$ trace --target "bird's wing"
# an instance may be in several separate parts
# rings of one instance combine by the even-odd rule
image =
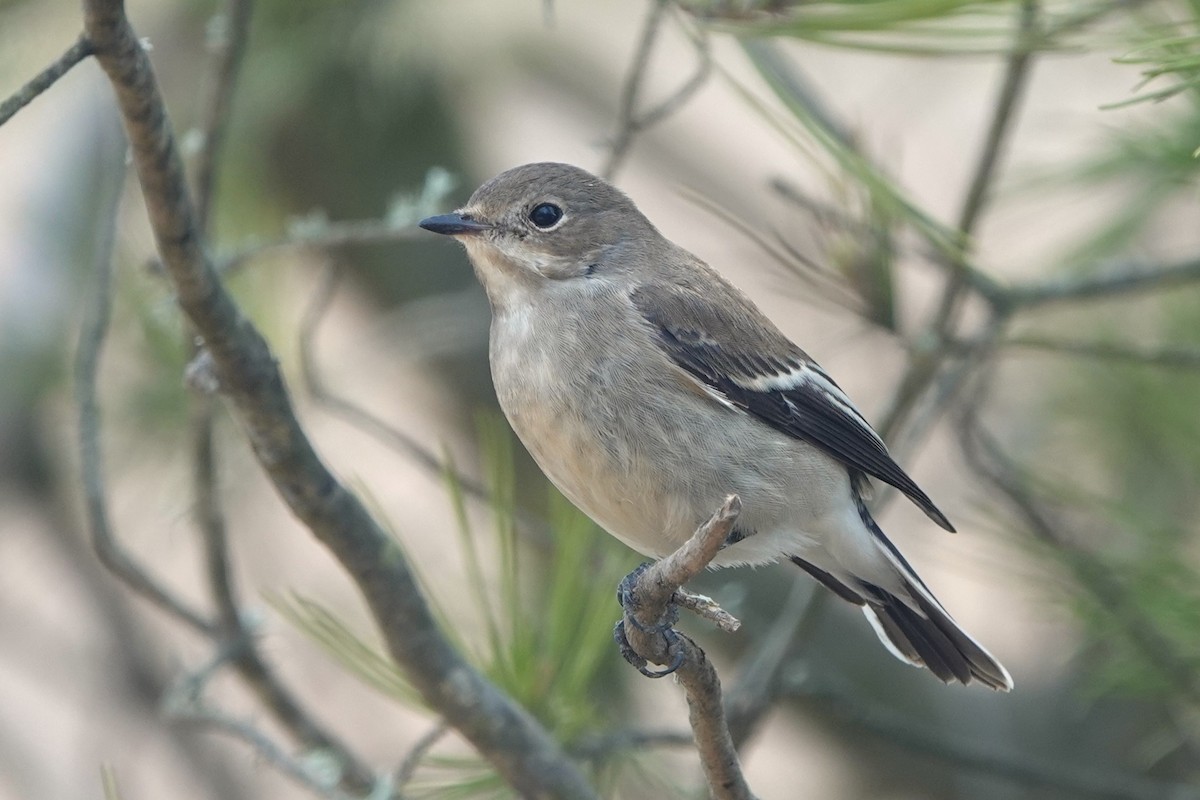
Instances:
[[[630,293],[631,301],[653,330],[660,346],[670,359],[710,392],[782,432],[812,444],[856,471],[870,475],[899,489],[940,526],[949,531],[955,530],[943,513],[891,457],[883,441],[837,385],[819,365],[786,338],[749,300],[717,277],[710,293],[687,286],[644,284]]]

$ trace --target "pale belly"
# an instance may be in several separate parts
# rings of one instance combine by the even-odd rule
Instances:
[[[737,527],[749,538],[732,546],[716,563],[766,563],[784,555],[803,555],[821,536],[812,532],[829,527],[829,518],[843,516],[851,494],[846,472],[818,451],[695,392],[680,391],[679,377],[664,360],[661,370],[631,370],[618,357],[554,358],[533,345],[523,350],[519,370],[508,364],[496,370],[496,359],[505,357],[493,347],[493,371],[499,402],[515,432],[546,475],[567,498],[611,534],[644,555],[660,557],[678,548],[730,493],[740,494],[744,510]],[[830,505],[837,496],[846,501]]]

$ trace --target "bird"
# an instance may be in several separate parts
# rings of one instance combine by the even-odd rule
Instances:
[[[873,479],[896,487],[942,529],[955,531],[948,519],[890,455],[885,443],[830,375],[776,327],[746,295],[701,259],[665,238],[623,191],[574,165],[546,162],[514,167],[481,185],[458,211],[422,219],[420,227],[462,243],[491,307],[489,359],[497,400],[512,429],[549,480],[600,527],[646,557],[661,558],[679,548],[729,495],[738,494],[744,507],[712,567],[757,566],[788,559],[842,599],[860,607],[886,648],[901,661],[927,669],[944,682],[977,683],[1006,692],[1014,685],[1002,664],[958,625],[876,523],[867,505]]]

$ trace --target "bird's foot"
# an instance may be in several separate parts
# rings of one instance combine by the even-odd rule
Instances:
[[[635,589],[638,579],[650,567],[652,562],[645,562],[623,578],[618,587],[617,594],[617,599],[629,620],[638,630],[649,634],[664,633],[672,628],[679,618],[679,610],[674,600],[668,604],[665,612],[658,620],[651,624],[645,624],[636,617],[641,604],[636,595]]]
[[[667,643],[667,653],[671,656],[670,663],[662,670],[653,670],[647,666],[649,662],[636,651],[629,642],[625,630],[624,620],[620,620],[616,624],[613,635],[623,658],[645,676],[651,678],[661,678],[676,672],[683,664],[685,654],[679,634],[672,628],[668,627],[660,632]]]
[[[617,599],[625,613],[614,629],[614,638],[625,660],[647,677],[658,678],[674,673],[682,664],[684,659],[684,650],[680,645],[680,637],[673,627],[679,616],[679,609],[673,600],[667,606],[662,616],[652,624],[647,624],[638,619],[637,612],[640,606],[635,589],[638,579],[651,566],[650,561],[642,564],[624,578],[618,586]],[[625,628],[626,620],[640,632],[650,635],[661,635],[666,643],[666,652],[671,658],[665,669],[657,671],[647,668],[647,660],[637,653],[629,643]]]

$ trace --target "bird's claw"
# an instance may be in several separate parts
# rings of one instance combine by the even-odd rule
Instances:
[[[625,660],[635,667],[646,677],[660,678],[678,671],[684,660],[684,652],[679,635],[672,627],[679,618],[679,610],[674,602],[669,603],[662,617],[653,624],[647,625],[638,620],[636,613],[639,605],[634,589],[640,576],[651,566],[650,561],[640,565],[623,579],[618,586],[617,599],[625,613],[623,619],[617,623],[614,629],[614,638]],[[664,637],[671,660],[664,670],[652,670],[647,667],[647,660],[637,653],[629,643],[625,629],[626,620],[642,633],[653,635],[658,634]]]
[[[614,639],[617,644],[624,659],[636,668],[643,675],[649,678],[662,678],[675,672],[682,666],[684,659],[684,650],[680,645],[680,638],[678,633],[669,627],[661,632],[667,642],[667,651],[671,656],[671,661],[663,670],[654,670],[647,667],[648,661],[635,651],[626,636],[623,620],[617,622],[614,631]]]

